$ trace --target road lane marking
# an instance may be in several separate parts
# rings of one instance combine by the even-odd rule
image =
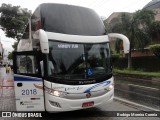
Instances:
[[[117,97],[114,97],[114,100],[123,102],[133,106],[136,107],[136,108],[142,110],[140,111],[145,111],[147,110],[143,110],[146,109],[148,110],[146,111],[156,111],[160,112],[160,110],[158,109],[157,109],[143,105],[133,102]],[[141,107],[142,109],[140,109]]]
[[[150,89],[159,91],[160,89],[156,88],[149,87],[143,86],[132,84],[127,84],[129,85],[138,87]]]

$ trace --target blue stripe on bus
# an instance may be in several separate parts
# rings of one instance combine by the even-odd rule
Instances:
[[[95,85],[91,87],[84,91],[86,92],[83,93],[90,93],[91,90],[102,85],[105,86],[109,85],[111,82],[110,80],[106,80],[106,81],[99,83],[98,83]]]
[[[14,76],[14,81],[24,81],[28,82],[33,81],[38,81],[36,82],[41,81],[43,80],[41,78],[37,78],[25,77],[20,77]]]

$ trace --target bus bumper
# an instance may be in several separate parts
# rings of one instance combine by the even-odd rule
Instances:
[[[45,93],[45,103],[46,111],[49,112],[57,112],[72,111],[76,110],[89,108],[98,106],[104,104],[111,103],[113,101],[114,93],[114,89],[112,89],[112,90],[101,96],[95,97],[93,98],[79,99],[74,100],[70,99],[66,99],[58,97],[53,96],[49,94]],[[85,107],[83,107],[81,106],[85,103],[91,103],[89,102],[94,102],[94,105]]]

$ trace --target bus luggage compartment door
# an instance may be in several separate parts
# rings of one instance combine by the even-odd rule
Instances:
[[[21,75],[16,75],[15,73],[14,78],[15,93],[16,101],[16,107],[17,111],[43,111],[45,110],[44,106],[44,102],[43,87],[43,82],[42,78],[32,77]]]

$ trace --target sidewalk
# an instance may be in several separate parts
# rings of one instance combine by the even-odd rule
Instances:
[[[3,66],[1,69],[0,67],[0,96],[5,96],[3,95],[7,96],[5,95],[10,96],[12,96],[10,95],[14,96],[13,90],[14,88],[14,84],[13,73],[11,70],[10,73],[6,74],[6,70]]]
[[[13,84],[14,86],[13,81],[14,83],[13,78],[13,72],[11,72],[8,74],[6,74],[6,70],[3,66],[3,68],[0,68],[0,104],[1,108],[0,106],[0,111],[14,111],[16,110],[15,103],[15,99],[14,95],[15,97],[14,89]]]

